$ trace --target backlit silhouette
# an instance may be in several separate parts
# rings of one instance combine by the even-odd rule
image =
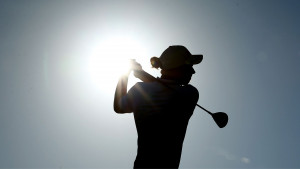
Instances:
[[[134,63],[131,70],[129,70],[127,74],[121,77],[117,85],[114,102],[114,110],[118,113],[134,113],[134,117],[138,135],[138,149],[136,158],[134,164],[134,168],[177,168],[179,167],[183,143],[188,123],[197,103],[199,95],[196,88],[188,84],[192,76],[195,72],[192,66],[201,62],[204,56],[200,55],[193,55],[183,46],[169,46],[162,54],[159,58],[155,57],[151,58],[151,63],[154,68],[161,68],[162,76],[154,81],[151,80],[137,83],[127,92],[128,75],[132,69],[137,72],[142,69],[138,63]],[[142,79],[141,74],[135,73],[135,76]]]

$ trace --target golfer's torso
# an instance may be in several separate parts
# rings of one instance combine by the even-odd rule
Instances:
[[[134,109],[134,114],[138,135],[138,153],[135,164],[138,165],[144,165],[154,167],[178,167],[180,160],[183,142],[188,122],[193,112],[196,103],[198,99],[198,90],[191,86],[173,86],[177,91],[171,90],[158,83],[140,83],[135,86],[139,91],[134,97],[135,102]]]

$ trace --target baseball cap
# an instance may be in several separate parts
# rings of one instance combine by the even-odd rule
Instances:
[[[179,45],[173,45],[175,46],[170,46],[163,52],[159,58],[155,57],[151,58],[151,62],[152,66],[157,68],[159,67],[162,69],[167,70],[172,69],[186,65],[192,65],[199,64],[203,59],[203,55],[200,54],[196,55],[192,55],[186,47]]]

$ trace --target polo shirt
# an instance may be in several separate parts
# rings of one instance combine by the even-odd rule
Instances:
[[[191,85],[178,85],[173,81],[158,79],[161,82],[139,82],[135,84],[121,100],[123,106],[129,107],[132,112],[133,112],[138,135],[138,147],[136,159],[134,163],[134,168],[178,168],[180,161],[183,143],[189,119],[192,115],[198,100],[199,94],[197,89]]]

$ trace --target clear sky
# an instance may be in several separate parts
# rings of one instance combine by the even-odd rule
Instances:
[[[202,63],[194,67],[197,72],[190,83],[199,89],[200,97],[198,103],[213,112],[224,111],[229,115],[229,123],[225,128],[219,129],[210,116],[196,107],[189,124],[184,144],[180,167],[185,168],[300,168],[300,131],[300,103],[300,0],[218,0],[176,1],[94,1],[90,0],[38,1],[0,1],[0,154],[0,168],[132,168],[137,148],[137,135],[132,114],[119,115],[114,113],[112,107],[114,91],[119,74],[116,70],[129,58],[134,58],[141,63],[144,69],[157,77],[158,72],[150,68],[149,59],[153,56],[159,56],[169,45],[185,45],[193,54],[204,54],[204,59]],[[130,76],[130,85],[137,81]]]

